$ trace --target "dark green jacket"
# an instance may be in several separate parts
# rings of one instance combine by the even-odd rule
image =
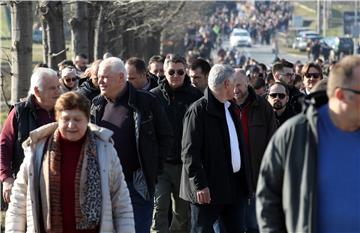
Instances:
[[[317,130],[318,108],[324,103],[323,96],[317,96],[313,98],[309,96],[309,106],[300,114],[290,119],[280,127],[271,140],[265,152],[261,166],[257,188],[256,211],[260,232],[297,232],[308,233],[316,232],[316,195],[317,155],[318,135]]]

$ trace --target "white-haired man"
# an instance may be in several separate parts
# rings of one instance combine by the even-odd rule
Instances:
[[[98,75],[98,82],[101,93],[100,96],[94,98],[91,110],[91,116],[93,122],[114,132],[113,136],[114,144],[121,162],[126,181],[128,186],[133,207],[136,233],[150,232],[153,208],[153,201],[156,179],[162,168],[162,158],[169,153],[170,147],[172,143],[172,131],[166,115],[163,109],[155,96],[145,91],[137,90],[127,80],[127,72],[121,59],[115,57],[111,57],[102,61],[99,66]]]
[[[60,94],[60,84],[56,72],[49,68],[37,67],[31,77],[31,82],[27,99],[18,103],[16,103],[10,112],[4,124],[0,139],[0,179],[3,184],[3,197],[5,202],[10,202],[10,195],[13,182],[23,160],[24,154],[21,144],[29,136],[29,132],[45,124],[55,121],[55,118],[53,109],[56,101]]]
[[[228,232],[242,232],[241,222],[242,214],[240,210],[241,198],[247,194],[249,180],[248,180],[244,171],[247,167],[247,161],[243,146],[241,131],[241,124],[234,113],[234,105],[228,102],[234,98],[234,69],[228,66],[222,65],[214,65],[210,71],[208,79],[208,87],[205,91],[204,97],[195,102],[188,110],[184,117],[184,121],[182,145],[182,157],[183,165],[180,192],[180,197],[191,203],[191,219],[192,223],[191,232],[194,233],[212,232],[213,225],[218,218]]]

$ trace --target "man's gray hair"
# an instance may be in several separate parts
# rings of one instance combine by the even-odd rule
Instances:
[[[110,57],[105,59],[100,63],[99,68],[106,65],[107,66],[111,68],[109,69],[113,72],[118,73],[116,74],[123,73],[125,78],[126,80],[128,75],[126,68],[125,70],[125,67],[124,62],[119,58],[117,57]]]
[[[216,89],[221,85],[223,84],[225,80],[228,80],[233,81],[234,79],[234,72],[235,72],[233,68],[227,65],[217,64],[215,64],[211,69],[209,73],[208,80],[208,85],[211,90],[215,90]]]
[[[35,69],[31,77],[30,86],[28,93],[28,97],[35,94],[35,87],[37,87],[39,91],[41,91],[43,90],[44,82],[44,77],[50,77],[58,79],[57,72],[50,68],[39,67]]]

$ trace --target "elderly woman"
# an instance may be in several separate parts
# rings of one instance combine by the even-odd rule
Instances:
[[[11,201],[6,215],[5,228],[6,232],[64,232],[68,233],[75,232],[114,232],[129,233],[135,232],[132,206],[121,165],[111,139],[112,132],[108,130],[89,123],[89,102],[83,95],[73,92],[67,92],[59,97],[55,105],[55,111],[57,122],[45,125],[31,132],[29,137],[23,144],[25,158],[16,179],[12,190]]]
[[[64,93],[69,91],[73,91],[77,90],[78,86],[78,78],[76,75],[76,71],[75,67],[69,66],[61,70],[61,79],[60,77],[61,88],[60,86],[62,93]]]
[[[322,69],[321,68],[318,64],[312,63],[308,63],[304,65],[301,71],[304,89],[302,90],[305,95],[308,95],[311,91],[312,88],[322,79],[323,79]]]

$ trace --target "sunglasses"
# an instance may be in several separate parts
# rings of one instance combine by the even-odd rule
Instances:
[[[275,99],[277,97],[280,99],[284,99],[286,95],[282,93],[272,93],[268,95],[273,99]]]
[[[176,73],[175,72],[180,76],[184,75],[185,73],[185,71],[181,69],[180,70],[176,70],[170,69],[168,72],[169,75],[172,76]]]
[[[320,76],[320,73],[307,73],[304,75],[306,78],[309,78],[313,77],[315,79],[320,78],[321,74]]]
[[[64,80],[67,82],[72,82],[70,81],[74,82],[78,79],[76,78],[65,78]]]
[[[348,91],[349,91],[355,94],[360,95],[360,90],[356,90],[351,88],[342,87],[341,89]]]

